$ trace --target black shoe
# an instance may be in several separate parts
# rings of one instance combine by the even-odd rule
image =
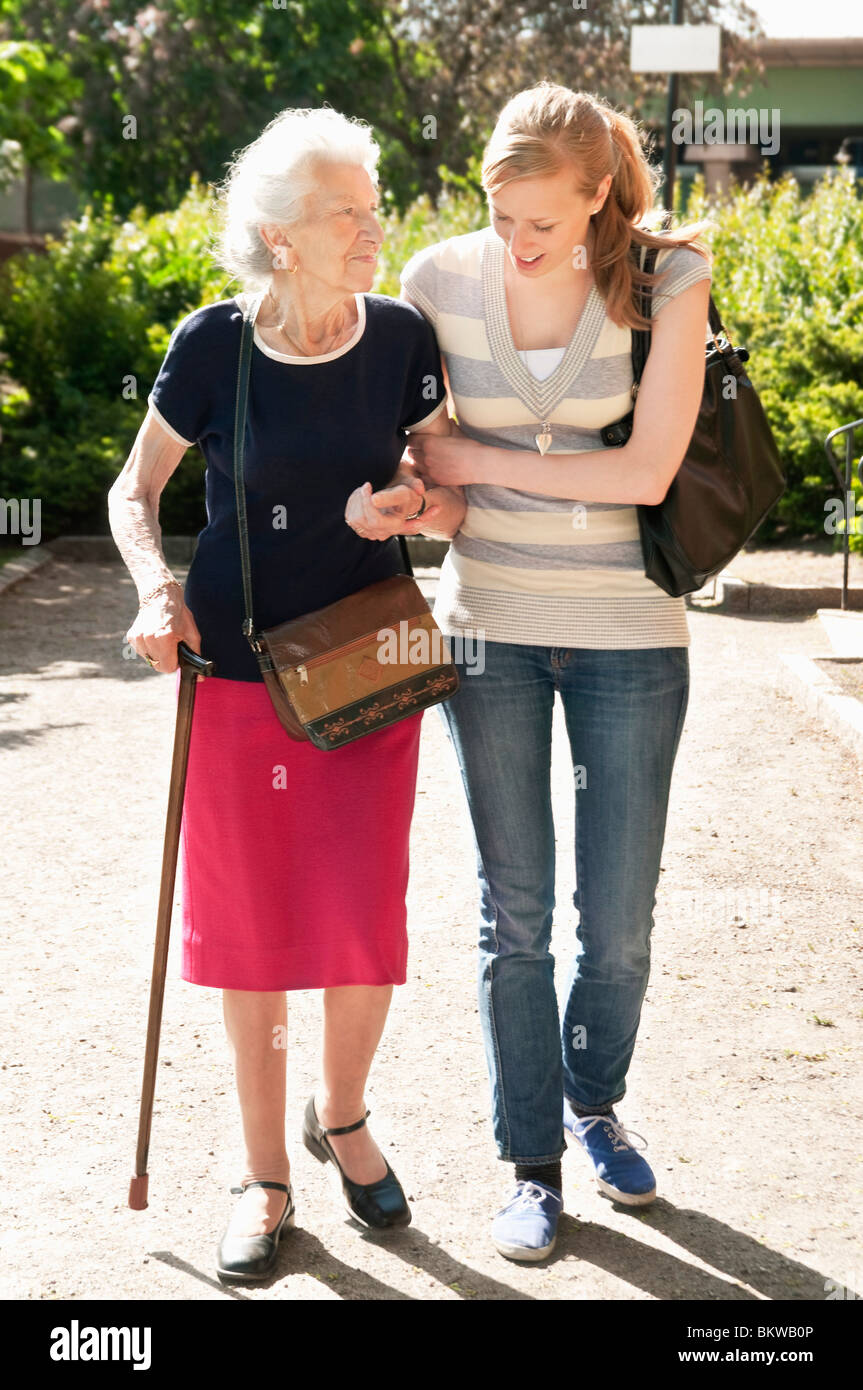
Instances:
[[[370,1184],[363,1185],[353,1181],[346,1176],[326,1136],[353,1132],[365,1124],[370,1111],[360,1120],[348,1126],[326,1129],[320,1125],[315,1111],[313,1094],[306,1107],[301,1137],[306,1148],[322,1163],[333,1162],[340,1176],[348,1212],[364,1226],[375,1229],[385,1229],[410,1225],[411,1213],[401,1186],[387,1161],[385,1177]]]
[[[277,1182],[263,1181],[253,1181],[230,1189],[232,1193],[241,1194],[249,1187],[257,1186],[279,1190],[288,1194],[285,1208],[273,1231],[255,1236],[236,1236],[226,1233],[220,1242],[217,1255],[217,1274],[226,1280],[239,1281],[250,1281],[265,1278],[276,1264],[279,1240],[284,1229],[294,1227],[295,1215],[292,1187]]]

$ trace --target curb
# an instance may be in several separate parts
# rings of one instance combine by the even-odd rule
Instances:
[[[25,556],[21,559],[8,562],[0,570],[0,596],[22,580],[30,576],[54,558],[54,552],[46,545],[38,545],[30,555]]]
[[[754,613],[777,615],[786,614],[815,614],[819,608],[841,608],[841,586],[786,586],[749,582],[724,573],[718,576],[714,590],[712,584],[686,597],[688,601],[695,599],[699,608],[708,608],[713,612]],[[863,610],[863,589],[848,588],[848,608],[854,610]]]
[[[76,562],[93,563],[124,563],[112,536],[96,535],[67,535],[58,537],[51,541],[51,547],[55,558]],[[186,565],[191,563],[197,540],[197,536],[162,536],[162,551],[168,565]]]
[[[777,669],[776,688],[803,702],[807,710],[818,718],[841,743],[863,764],[863,705],[852,696],[839,694],[826,675],[810,657],[796,654],[781,654],[782,665]]]

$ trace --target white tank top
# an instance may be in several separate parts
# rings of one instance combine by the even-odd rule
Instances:
[[[564,356],[566,348],[559,348],[519,350],[519,355],[532,375],[539,380],[545,380],[554,372]]]

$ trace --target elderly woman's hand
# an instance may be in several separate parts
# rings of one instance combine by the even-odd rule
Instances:
[[[178,665],[177,645],[181,641],[199,654],[201,650],[201,636],[190,609],[186,605],[179,585],[172,585],[140,607],[135,621],[126,634],[126,639],[141,658],[150,658],[153,668],[160,673],[176,672]]]
[[[368,481],[349,496],[344,519],[358,535],[368,539],[383,541],[397,534],[418,534],[441,509],[437,504],[428,504],[421,517],[409,522],[405,519],[420,508],[425,488],[420,478],[409,484],[403,483],[374,492]]]

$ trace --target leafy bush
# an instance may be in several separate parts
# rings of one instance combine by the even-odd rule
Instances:
[[[375,292],[399,298],[400,294],[399,275],[409,259],[420,249],[445,239],[478,230],[487,224],[487,210],[484,198],[471,180],[451,174],[443,169],[444,191],[435,206],[427,195],[419,196],[400,217],[395,211],[381,218],[385,238],[378,260],[378,269],[374,287]]]
[[[70,406],[62,434],[32,411],[22,397],[9,402],[3,413],[3,436],[0,454],[0,496],[41,498],[42,537],[47,541],[61,534],[108,534],[107,493],[130,451],[146,410],[146,402],[84,395]],[[189,450],[160,499],[159,522],[164,534],[195,534],[206,522],[203,500],[203,459],[197,450]]]
[[[13,389],[0,408],[0,496],[41,496],[45,538],[70,529],[108,531],[106,493],[126,458],[145,412],[145,402],[175,324],[186,312],[235,292],[208,254],[214,213],[210,191],[196,180],[177,210],[148,217],[138,209],[123,222],[107,209],[66,225],[62,239],[50,242],[47,255],[16,256],[0,269],[0,348]],[[824,535],[825,502],[840,493],[824,454],[823,441],[829,430],[863,416],[863,203],[850,170],[830,172],[806,198],[790,174],[774,184],[765,176],[716,200],[707,198],[701,178],[694,180],[684,217],[713,219],[714,297],[732,340],[751,351],[750,372],[776,436],[788,478],[788,490],[761,529],[760,539]],[[444,173],[444,192],[436,206],[421,196],[401,215],[388,213],[375,291],[399,296],[399,270],[420,247],[487,225],[485,203],[474,167],[465,178]],[[162,496],[160,520],[164,533],[196,533],[205,522],[201,453],[191,449]],[[863,549],[863,535],[853,535],[852,548]]]
[[[207,252],[212,219],[211,195],[196,180],[178,210],[149,217],[138,210],[123,222],[114,217],[110,204],[96,214],[89,208],[78,221],[66,223],[62,239],[48,239],[46,254],[19,254],[0,268],[0,347],[5,356],[2,369],[15,385],[0,406],[0,496],[29,496],[42,498],[42,530],[46,541],[66,530],[108,533],[107,492],[127,457],[146,411],[146,401],[176,322],[199,304],[224,297],[224,274],[215,267]],[[164,532],[196,533],[204,523],[203,460],[198,450],[189,451],[161,498],[160,523]]]
[[[718,225],[710,244],[715,256],[712,294],[733,342],[746,347],[752,356],[747,368],[760,397],[778,445],[788,480],[788,490],[764,523],[758,538],[823,536],[826,499],[842,495],[824,452],[824,441],[830,430],[863,417],[863,205],[851,170],[833,170],[805,197],[791,174],[771,184],[763,172],[747,189],[737,186],[718,203],[706,199],[700,179],[686,210],[688,217],[712,216]],[[851,549],[863,550],[863,535],[851,534]],[[855,473],[854,486],[858,497],[862,488]]]

